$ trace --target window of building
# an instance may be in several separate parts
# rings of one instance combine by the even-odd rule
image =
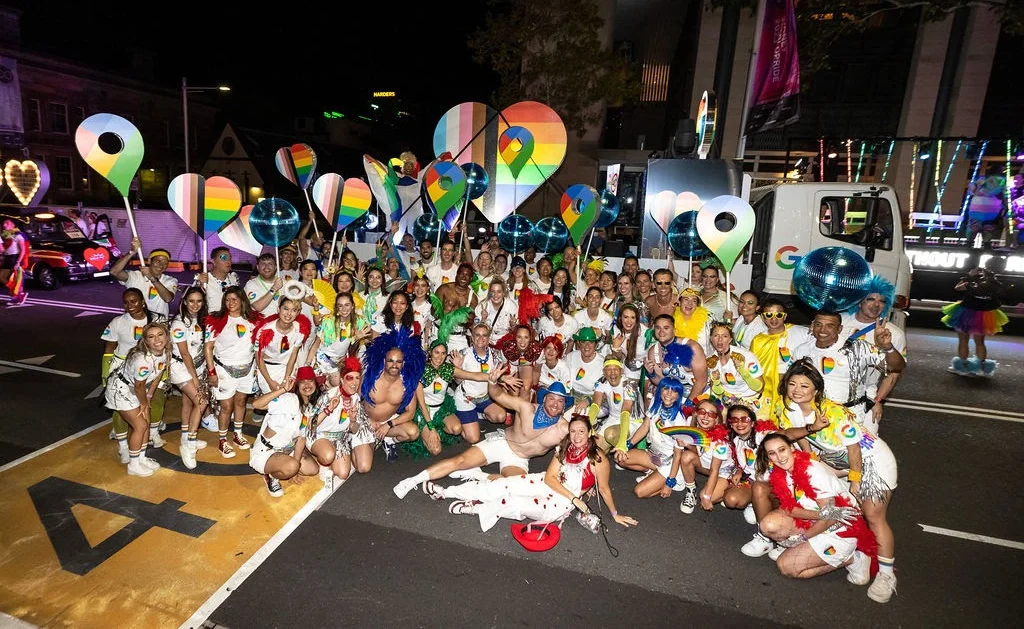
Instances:
[[[41,117],[41,107],[39,99],[28,99],[25,117],[25,127],[27,131],[35,131],[37,132],[42,130]]]
[[[88,191],[90,187],[90,169],[86,167],[84,162],[80,159],[75,159],[74,164],[76,168],[76,172],[81,172],[81,177],[80,181],[82,190]]]
[[[662,64],[644,63],[642,69],[642,84],[641,101],[646,102],[663,102],[667,100],[670,70],[671,66],[668,64]]]
[[[55,156],[54,163],[53,182],[59,190],[71,190],[74,188],[73,183],[73,172],[72,159],[68,156]]]
[[[85,107],[73,106],[70,109],[70,121],[72,130],[77,130],[78,127],[85,118]]]
[[[49,130],[54,133],[67,134],[69,130],[68,121],[68,109],[66,104],[62,103],[48,103],[48,114]]]

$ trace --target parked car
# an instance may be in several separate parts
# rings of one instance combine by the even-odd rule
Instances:
[[[28,275],[38,287],[44,290],[54,290],[64,283],[110,276],[110,265],[119,257],[120,253],[109,234],[102,235],[97,239],[89,239],[75,222],[65,216],[46,211],[20,215],[12,212],[0,212],[0,220],[11,218],[27,236],[31,245]]]

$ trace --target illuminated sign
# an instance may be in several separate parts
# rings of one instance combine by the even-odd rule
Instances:
[[[372,93],[374,98],[390,98],[396,96],[396,92],[392,91],[376,91]]]
[[[717,112],[717,101],[714,94],[705,91],[699,104],[698,109],[696,125],[697,137],[697,151],[699,159],[706,159],[714,142],[716,128]]]
[[[972,251],[952,250],[936,250],[906,249],[907,253],[915,267],[934,269],[956,269],[961,270],[973,268],[976,264],[971,261]],[[997,273],[1024,273],[1024,255],[995,255],[984,253],[979,256],[977,265],[987,268]],[[989,264],[994,260],[998,262],[996,264]],[[999,268],[999,262],[1002,262],[1002,268]]]
[[[4,174],[7,183],[11,190],[23,206],[28,206],[39,190],[42,180],[40,169],[35,162],[28,160],[23,161],[11,160],[5,165]]]

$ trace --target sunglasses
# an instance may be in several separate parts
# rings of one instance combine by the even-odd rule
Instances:
[[[787,313],[783,312],[765,312],[761,314],[764,318],[769,320],[774,318],[783,319],[787,318]]]
[[[672,282],[670,281],[659,281],[654,283],[657,285],[671,285]]]
[[[224,261],[229,260],[230,258],[230,254],[222,254],[218,255],[218,259]]]
[[[728,421],[731,424],[744,423],[748,423],[752,422],[752,418],[748,416],[729,416]]]
[[[697,409],[694,414],[698,416],[715,418],[719,416],[719,412],[717,410]]]

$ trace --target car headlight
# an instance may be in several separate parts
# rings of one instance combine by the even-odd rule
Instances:
[[[73,256],[70,254],[63,254],[62,257],[66,264],[67,263],[71,263],[73,260]]]

